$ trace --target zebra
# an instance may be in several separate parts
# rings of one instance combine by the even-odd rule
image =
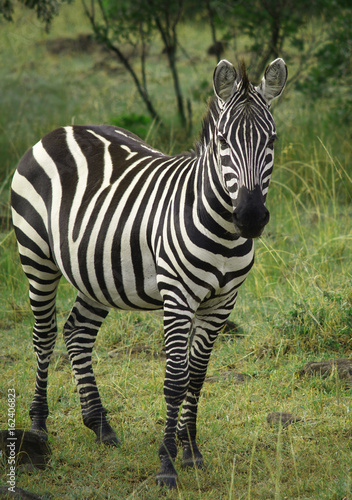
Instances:
[[[269,220],[269,212],[265,205],[274,159],[275,124],[269,108],[273,100],[282,94],[287,78],[287,66],[280,57],[269,64],[259,85],[251,84],[243,61],[237,69],[227,60],[221,60],[213,72],[214,95],[209,104],[200,138],[191,152],[172,156],[161,153],[132,133],[117,127],[102,125],[62,127],[46,135],[21,158],[13,178],[11,192],[12,217],[22,266],[29,282],[29,298],[34,317],[33,340],[37,361],[35,390],[29,413],[32,431],[47,436],[46,420],[49,413],[47,398],[48,367],[57,335],[55,300],[60,277],[64,276],[79,292],[63,329],[63,335],[76,381],[84,424],[96,434],[96,440],[116,447],[119,441],[107,418],[97,387],[92,367],[92,350],[99,328],[111,308],[126,310],[163,310],[163,319],[166,360],[164,395],[166,403],[166,423],[162,442],[159,449],[160,469],[155,476],[158,484],[176,488],[177,475],[175,464],[178,443],[182,448],[182,466],[203,468],[204,462],[196,440],[197,407],[213,345],[235,304],[238,290],[252,267],[254,259],[254,239],[260,236]]]

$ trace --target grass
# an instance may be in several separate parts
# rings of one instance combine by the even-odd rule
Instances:
[[[205,384],[199,408],[199,441],[207,467],[204,471],[182,471],[178,460],[179,490],[168,493],[157,488],[154,477],[159,465],[157,450],[162,438],[165,415],[163,392],[164,364],[161,317],[153,314],[111,312],[98,337],[94,354],[94,367],[103,402],[122,445],[114,450],[95,445],[93,434],[82,425],[77,394],[61,334],[58,339],[50,370],[49,387],[51,462],[46,470],[30,473],[17,469],[16,483],[19,487],[55,498],[80,499],[104,498],[149,500],[161,498],[184,499],[300,499],[339,500],[352,498],[352,388],[333,373],[329,378],[301,376],[300,371],[306,361],[351,356],[352,305],[351,222],[351,147],[344,129],[328,122],[329,108],[313,109],[292,91],[274,111],[280,138],[273,177],[268,197],[271,221],[264,235],[258,242],[254,269],[240,291],[238,303],[231,317],[241,328],[239,337],[221,334],[214,349],[207,374],[219,377],[217,382]],[[7,68],[1,82],[0,143],[2,158],[0,190],[1,213],[8,213],[9,180],[18,160],[27,148],[52,128],[69,123],[110,122],[144,114],[134,92],[125,93],[132,86],[123,74],[95,69],[102,57],[100,53],[53,55],[46,50],[46,36],[33,18],[24,10],[16,25],[3,24],[0,36],[6,48],[2,55]],[[0,244],[0,428],[7,429],[7,390],[16,388],[16,427],[29,429],[28,411],[34,387],[35,361],[31,340],[32,319],[27,297],[27,284],[20,268],[13,231],[3,226]],[[207,44],[206,34],[189,32],[187,40],[200,61],[189,70],[187,85],[194,96],[212,72],[213,64],[201,49]],[[87,26],[77,10],[66,7],[53,26],[49,39],[87,31]],[[168,152],[186,147],[176,126],[171,123],[171,133],[150,135],[151,142]],[[64,281],[60,286],[58,301],[58,321],[62,327],[74,299],[74,290]],[[284,428],[268,424],[267,414],[274,411],[290,412],[303,420]],[[248,375],[247,383],[239,384],[220,376],[230,370]],[[156,89],[167,81],[165,70],[156,64],[153,84]],[[200,93],[194,105],[195,124],[205,109]],[[166,109],[170,109],[173,98],[171,92],[165,92]],[[6,484],[6,468],[0,470],[0,483]],[[322,115],[320,121],[313,118],[319,110]]]

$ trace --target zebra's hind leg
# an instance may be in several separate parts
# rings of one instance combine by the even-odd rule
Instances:
[[[31,430],[38,433],[47,433],[46,420],[49,413],[47,398],[48,369],[57,336],[56,309],[55,305],[57,288],[61,275],[54,264],[48,261],[46,264],[47,271],[45,275],[42,267],[41,277],[34,278],[33,275],[29,279],[30,287],[29,292],[31,308],[35,318],[35,324],[33,330],[33,344],[37,359],[37,366],[35,392],[33,400],[31,404],[29,414],[32,421]]]
[[[97,387],[92,366],[92,351],[98,331],[103,321],[109,312],[109,308],[102,306],[96,302],[79,293],[64,328],[64,338],[75,377],[81,406],[83,421],[86,426],[95,432],[96,436],[96,441],[111,445],[118,445],[118,440],[114,431],[108,422],[106,416],[106,410],[103,408]]]
[[[194,467],[203,468],[204,464],[203,457],[198,448],[196,440],[197,430],[196,423],[199,397],[205,378],[208,364],[214,343],[217,337],[219,329],[224,325],[222,324],[218,327],[216,322],[203,320],[196,316],[190,344],[189,360],[190,372],[190,380],[186,397],[183,404],[180,418],[177,428],[177,436],[182,445],[183,452],[182,463],[182,467]]]

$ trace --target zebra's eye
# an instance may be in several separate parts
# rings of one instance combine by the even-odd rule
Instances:
[[[274,143],[278,138],[276,134],[275,134],[271,136],[268,142],[267,146],[269,147],[273,147]]]
[[[219,142],[221,147],[227,147],[227,143],[225,139],[221,136],[219,136]]]

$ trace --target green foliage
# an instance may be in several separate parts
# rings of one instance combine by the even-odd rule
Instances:
[[[186,117],[184,107],[184,100],[180,82],[178,64],[175,56],[178,45],[178,27],[182,14],[182,0],[174,0],[167,2],[156,0],[140,1],[132,2],[127,0],[120,2],[106,0],[102,2],[97,0],[88,4],[83,2],[85,12],[98,41],[114,53],[130,75],[149,113],[154,120],[160,121],[160,117],[150,95],[148,85],[148,76],[146,70],[146,60],[148,56],[147,47],[151,41],[153,36],[157,35],[162,43],[163,51],[166,56],[171,77],[173,82],[178,114],[182,124],[186,126]],[[126,41],[136,48],[140,62],[141,76],[136,69],[136,65],[125,52],[123,45]],[[101,14],[99,19],[96,15],[96,9]]]
[[[298,353],[309,352],[320,355],[323,355],[327,350],[330,354],[335,353],[339,356],[349,354],[352,350],[351,340],[352,336],[352,301],[351,290],[347,289],[346,293],[325,292],[322,297],[310,299],[309,297],[305,297],[302,301],[293,305],[292,309],[287,312],[286,317],[283,321],[277,323],[276,327],[284,338],[288,339],[292,342],[290,348],[297,349]]]
[[[250,0],[245,3],[241,2],[212,2],[217,13],[218,26],[225,25],[225,39],[236,41],[237,36],[247,36],[246,48],[250,55],[250,64],[254,81],[258,81],[267,65],[273,58],[284,57],[287,62],[291,62],[293,53],[305,54],[307,50],[305,46],[305,34],[302,28],[311,22],[314,18],[319,17],[328,9],[329,1],[321,0],[316,0],[308,3],[303,0],[270,0],[264,1]],[[292,79],[292,65],[290,75]]]
[[[45,25],[47,30],[49,30],[52,21],[54,17],[58,14],[59,10],[60,3],[56,0],[19,0],[23,5],[35,11],[37,16]],[[0,0],[0,16],[2,15],[6,21],[13,21],[13,19],[15,8],[15,2],[12,0]],[[66,0],[69,2],[72,0]]]
[[[321,100],[324,98],[329,98],[335,102],[334,108],[330,112],[330,119],[337,120],[342,123],[347,127],[351,126],[352,99],[350,94],[350,90],[352,83],[351,66],[352,52],[352,34],[350,29],[352,21],[352,10],[350,5],[335,6],[327,24],[324,40],[317,48],[314,55],[315,57],[310,69],[302,80],[297,83],[297,88],[312,99],[317,100]]]
[[[150,117],[145,115],[139,115],[135,113],[129,114],[122,114],[119,116],[110,119],[111,124],[128,130],[134,133],[140,137],[140,138],[145,139],[150,129],[151,123],[152,121]]]
[[[352,9],[348,0],[315,0],[308,3],[303,0],[249,0],[245,3],[213,0],[202,2],[173,0],[166,2],[162,0],[135,1],[95,0],[89,2],[83,1],[84,9],[97,40],[111,51],[125,67],[131,78],[151,117],[156,120],[162,120],[149,88],[149,75],[146,69],[146,61],[150,59],[151,47],[160,42],[167,60],[174,86],[177,112],[183,126],[192,129],[191,116],[186,116],[184,86],[188,84],[185,76],[180,72],[179,53],[184,50],[184,44],[179,39],[180,25],[191,19],[206,26],[210,40],[217,44],[217,31],[223,40],[235,47],[237,53],[242,45],[250,67],[253,81],[257,83],[271,58],[282,57],[290,64],[290,84],[294,84],[312,100],[333,95],[336,105],[331,112],[331,118],[350,124],[352,102],[350,96],[351,23]],[[54,0],[21,0],[23,4],[35,10],[39,19],[45,22],[48,28],[60,5]],[[1,0],[0,5],[0,15],[9,20],[13,18],[14,6],[13,0]],[[134,58],[138,55],[140,70],[126,51],[126,44],[134,47]],[[219,50],[214,53],[219,57],[223,52]]]
[[[206,79],[203,79],[198,85],[194,87],[192,94],[193,99],[197,101],[205,100],[205,96],[208,96],[209,98],[213,96],[213,89],[210,81]]]

